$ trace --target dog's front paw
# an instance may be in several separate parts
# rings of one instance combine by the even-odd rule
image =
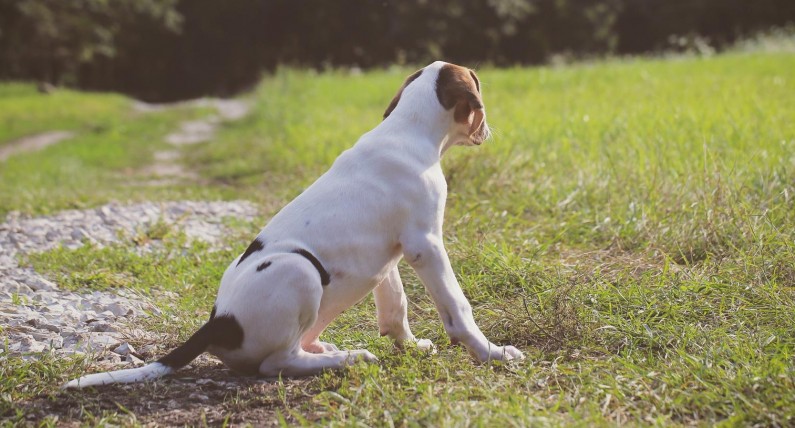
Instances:
[[[431,340],[427,339],[414,339],[417,349],[431,354],[435,354],[437,352],[436,347]]]
[[[525,356],[521,351],[513,346],[504,346],[503,349],[504,360],[524,360]]]
[[[489,343],[488,347],[480,352],[475,351],[471,351],[473,356],[482,362],[491,361],[517,361],[522,360],[525,358],[523,353],[518,349],[512,346],[498,346],[492,343]]]
[[[407,337],[409,338],[395,340],[395,345],[400,349],[405,351],[407,348],[416,347],[419,351],[426,352],[431,354],[435,354],[437,352],[436,347],[431,340],[427,339],[420,339],[413,336]]]

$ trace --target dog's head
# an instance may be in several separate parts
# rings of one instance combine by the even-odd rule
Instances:
[[[426,100],[432,98],[436,108],[440,108],[450,116],[450,128],[447,133],[448,140],[447,145],[479,145],[490,136],[490,131],[486,121],[485,107],[483,103],[480,83],[477,76],[473,70],[460,66],[438,61],[409,76],[389,105],[384,114],[384,120],[395,110],[404,94],[416,86],[425,88],[424,92],[419,95]],[[419,80],[431,85],[411,84]]]

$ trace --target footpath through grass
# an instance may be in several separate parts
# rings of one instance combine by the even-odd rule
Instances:
[[[21,83],[2,83],[0,87],[0,146],[18,138],[53,130],[98,131],[109,127],[123,118],[124,112],[128,110],[130,102],[122,96],[110,94],[89,94],[61,89],[54,90],[49,94],[43,94],[37,90],[36,85]]]
[[[561,425],[664,424],[793,425],[795,418],[795,142],[795,55],[778,53],[735,53],[715,57],[660,60],[620,60],[563,67],[479,71],[494,139],[478,148],[457,148],[443,161],[449,185],[446,237],[454,268],[486,335],[496,342],[515,344],[526,352],[527,362],[505,366],[474,363],[460,348],[449,344],[430,301],[410,269],[402,269],[410,303],[410,320],[416,335],[434,340],[439,354],[398,353],[377,332],[371,298],[349,311],[330,327],[323,339],[347,348],[367,346],[382,362],[303,380],[286,380],[258,396],[256,385],[211,405],[233,418],[261,417],[261,408],[288,421],[351,425]],[[374,126],[408,70],[355,74],[282,71],[264,80],[253,97],[254,111],[248,118],[224,128],[216,140],[187,151],[187,163],[205,179],[201,186],[130,192],[121,183],[103,184],[104,192],[87,200],[87,205],[111,198],[166,198],[189,195],[254,199],[271,213],[321,174],[339,153]],[[223,268],[249,241],[230,237],[231,250],[209,255],[205,245],[186,247],[167,235],[163,255],[131,256],[135,242],[109,249],[58,250],[29,259],[32,265],[73,288],[131,287],[176,291],[182,299],[169,306],[178,319],[159,319],[151,328],[176,331],[183,340],[206,318]],[[5,409],[19,405],[38,393],[55,394],[59,382],[83,372],[67,362],[43,372],[40,365],[18,362],[1,385]],[[47,151],[7,163],[21,171],[25,162],[42,166],[39,179],[16,174],[13,182],[48,195],[63,192],[65,184],[50,171],[65,171]],[[62,149],[81,159],[95,157],[104,170],[123,170],[129,159],[113,164],[114,143]],[[36,193],[23,204],[8,184],[5,165],[1,165],[0,206],[41,213]],[[88,408],[114,421],[147,421],[91,402],[97,393],[83,392]],[[132,134],[164,118],[157,116],[124,122]],[[69,169],[76,183],[92,177],[82,168]],[[117,275],[95,274],[110,265]],[[154,139],[161,127],[146,128]],[[69,205],[56,199],[52,209]]]
[[[207,195],[198,183],[181,183],[168,186],[151,186],[147,181],[153,178],[145,169],[152,163],[155,152],[169,148],[164,139],[167,134],[176,130],[181,121],[199,118],[211,113],[207,108],[174,107],[154,112],[144,112],[133,109],[133,101],[118,95],[97,93],[82,93],[58,88],[48,95],[37,92],[34,85],[18,83],[2,83],[0,87],[0,146],[12,143],[18,138],[51,131],[64,130],[72,131],[75,136],[40,151],[18,153],[0,164],[0,216],[5,216],[10,211],[20,211],[27,214],[44,214],[64,209],[90,207],[112,200],[128,201],[206,197],[217,198],[215,194]]]

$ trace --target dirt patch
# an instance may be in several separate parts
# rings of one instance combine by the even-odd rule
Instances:
[[[202,99],[187,102],[159,105],[155,104],[137,103],[133,106],[137,111],[146,112],[155,112],[170,108],[185,107],[193,108],[198,107],[214,107],[217,113],[202,119],[182,122],[177,130],[166,136],[165,141],[176,148],[211,141],[215,136],[216,131],[222,123],[240,120],[248,114],[250,107],[248,103],[238,100]],[[185,168],[180,162],[181,154],[179,150],[168,150],[154,153],[155,162],[142,169],[140,173],[154,178],[143,184],[151,186],[161,186],[177,184],[180,180],[193,181],[200,181],[199,175]]]
[[[290,411],[299,409],[311,400],[311,395],[305,391],[311,379],[285,380],[281,386],[276,380],[236,375],[219,363],[206,359],[200,363],[194,363],[192,368],[184,369],[171,376],[150,383],[127,385],[111,385],[78,391],[70,390],[44,395],[19,403],[27,422],[41,421],[48,417],[57,417],[59,426],[78,426],[105,413],[115,413],[136,423],[166,426],[176,426],[204,424],[217,426],[225,424],[236,425],[277,426],[279,414],[291,421]]]
[[[212,116],[203,120],[188,121],[181,123],[179,130],[167,136],[166,141],[170,144],[175,146],[192,145],[211,140],[214,136],[214,134],[219,123],[219,118],[216,116]]]
[[[0,163],[17,154],[42,150],[47,147],[58,143],[75,135],[72,131],[52,131],[21,138],[15,140],[0,147]]]

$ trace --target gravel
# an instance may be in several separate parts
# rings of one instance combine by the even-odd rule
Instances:
[[[120,364],[141,364],[140,355],[125,341],[130,337],[146,333],[134,328],[134,320],[161,313],[146,297],[126,290],[110,292],[71,292],[59,289],[57,285],[30,268],[18,265],[18,256],[50,250],[59,246],[75,250],[88,242],[100,247],[127,239],[156,224],[163,223],[174,229],[183,231],[189,239],[219,244],[229,229],[221,222],[226,216],[253,222],[258,216],[258,210],[253,204],[244,201],[226,202],[203,202],[182,201],[162,203],[144,203],[133,205],[108,204],[95,209],[65,211],[52,216],[27,218],[15,212],[10,213],[0,227],[0,324],[4,338],[0,339],[0,358],[11,354],[27,359],[38,357],[44,352],[66,355],[81,353],[90,353]],[[152,242],[134,248],[141,252],[153,251],[158,243]]]

